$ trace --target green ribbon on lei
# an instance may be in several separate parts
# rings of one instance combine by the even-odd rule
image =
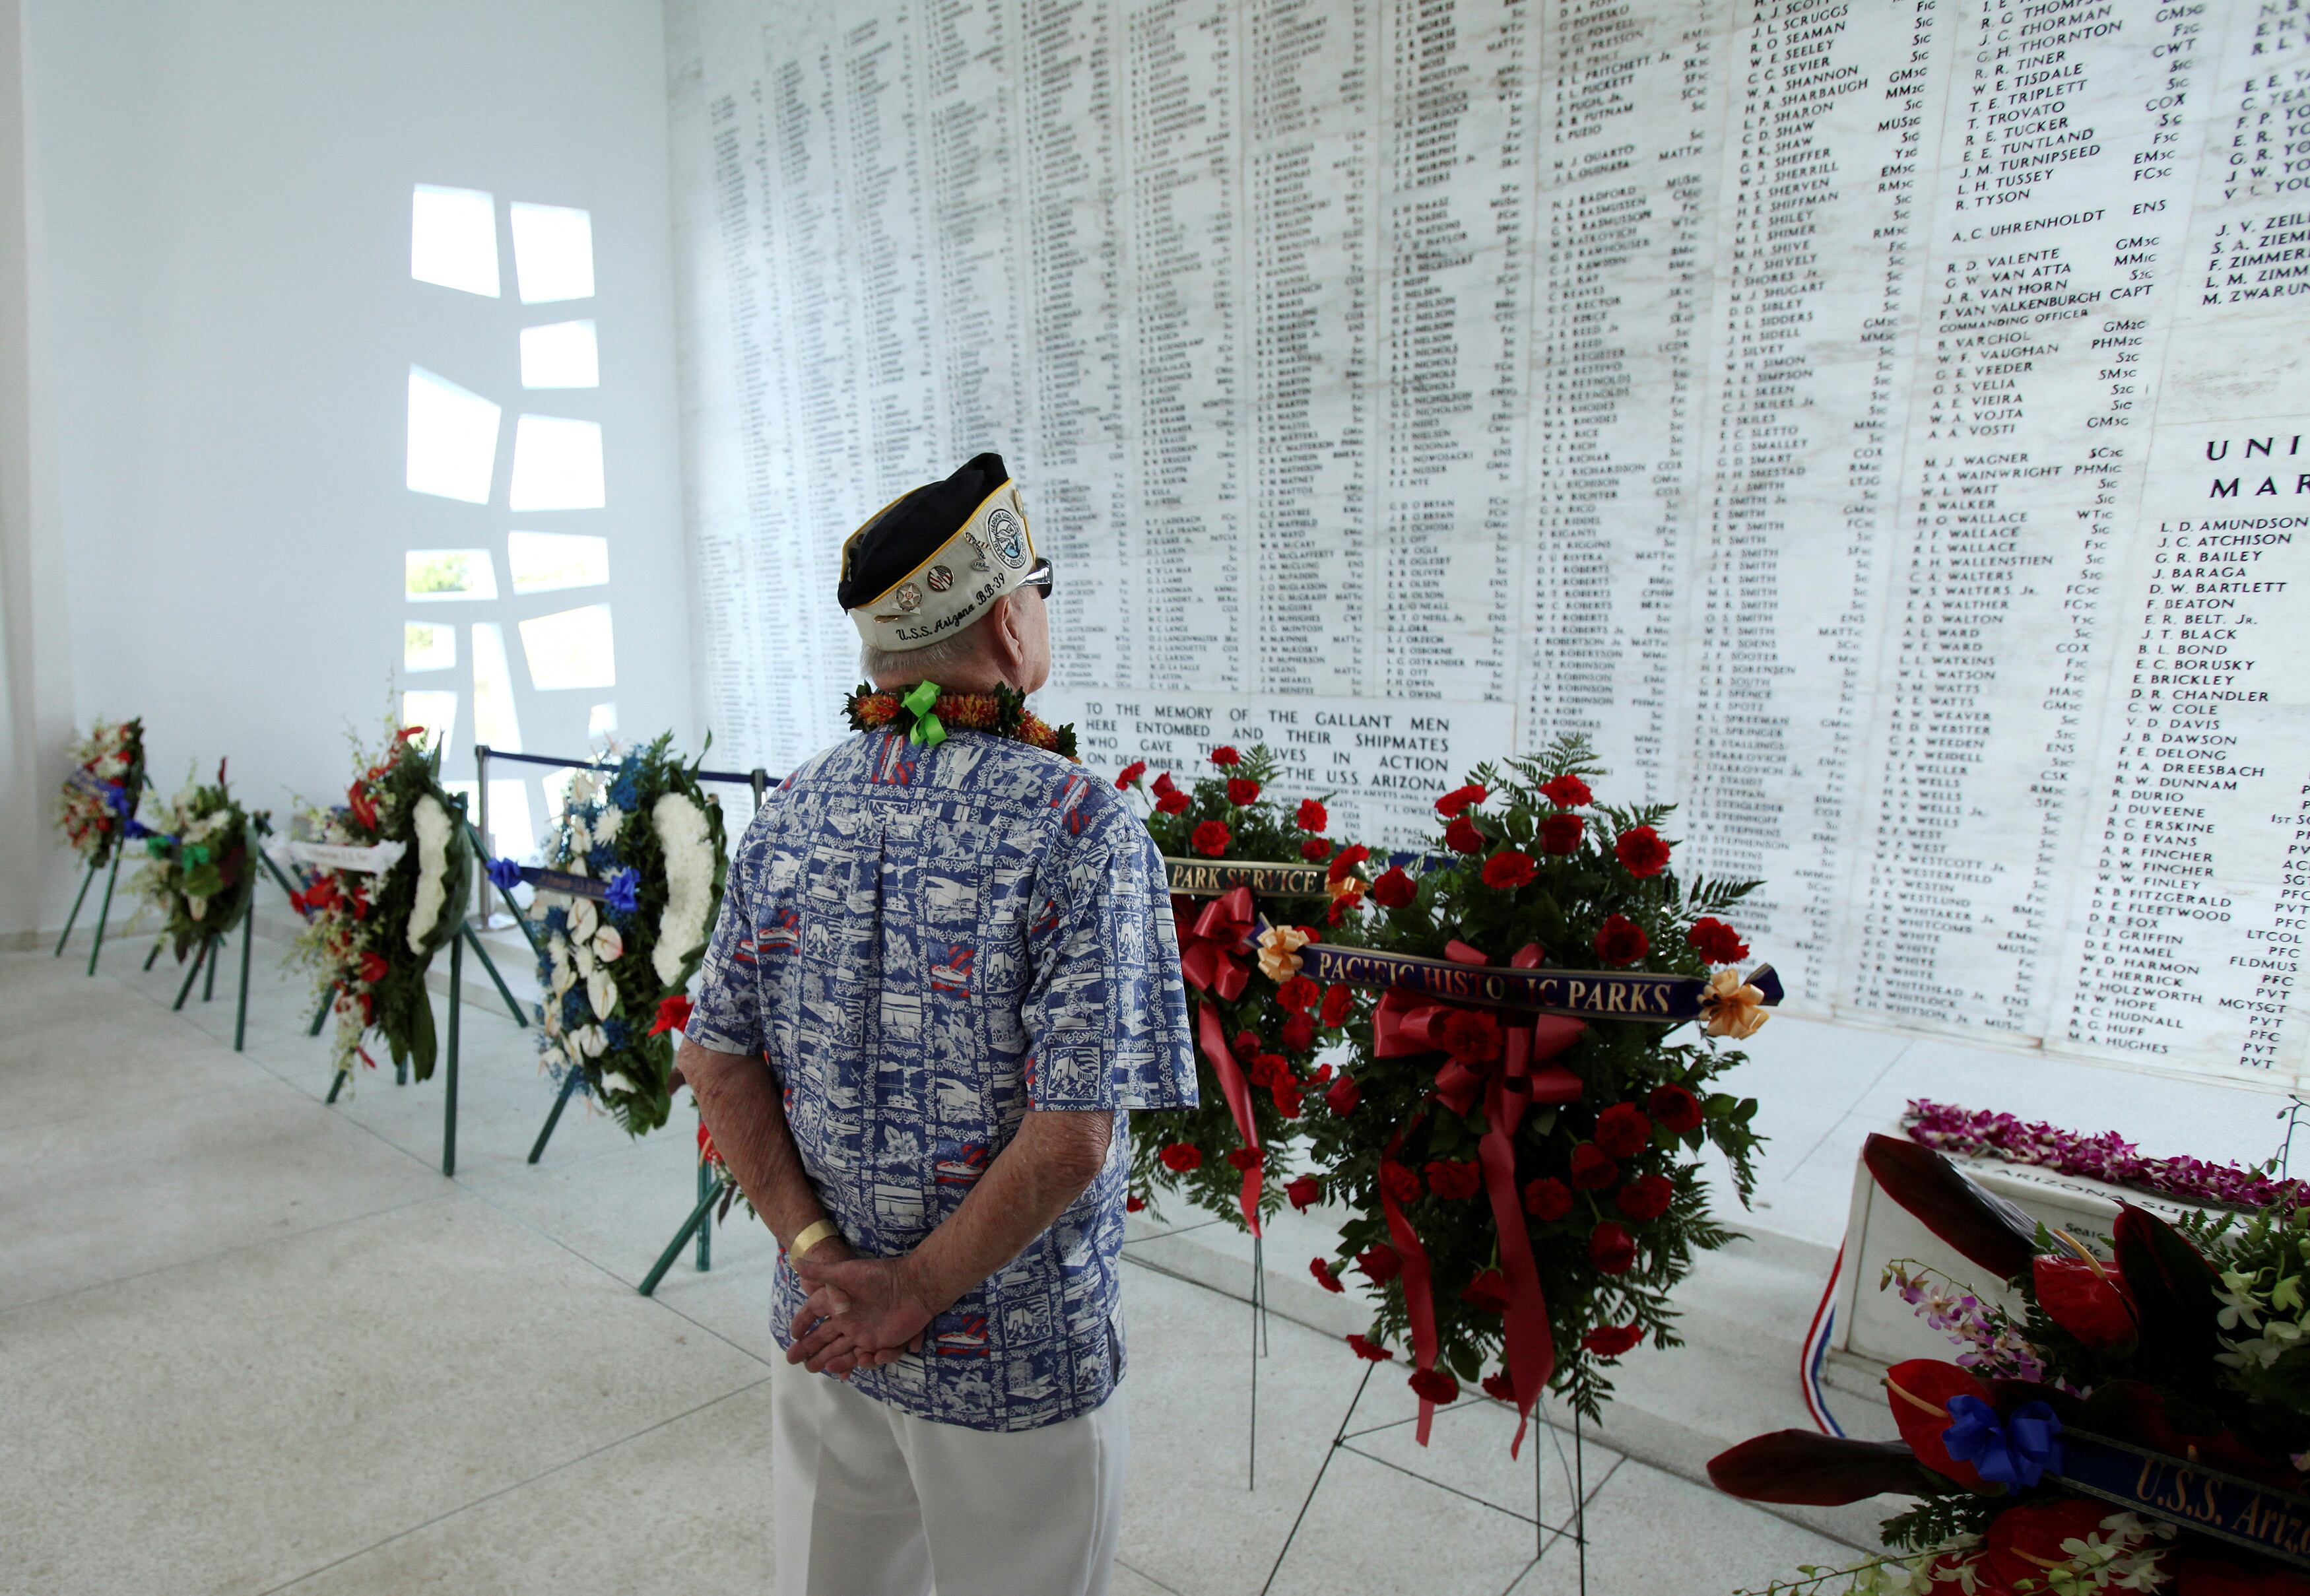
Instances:
[[[916,718],[908,733],[910,742],[927,747],[934,747],[946,739],[947,733],[940,718],[932,712],[942,690],[936,682],[925,681],[916,687],[900,700],[901,705]]]

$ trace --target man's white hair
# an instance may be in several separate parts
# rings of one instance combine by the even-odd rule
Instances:
[[[979,628],[994,609],[991,607],[968,626],[949,637],[911,651],[885,651],[863,643],[860,656],[860,670],[871,683],[936,680],[942,672],[954,666],[977,664],[982,656],[986,636]]]

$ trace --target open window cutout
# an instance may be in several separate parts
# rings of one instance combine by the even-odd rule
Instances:
[[[411,273],[415,280],[491,298],[500,297],[500,278],[493,196],[488,192],[421,184],[414,186],[412,196]]]
[[[523,748],[502,626],[495,621],[473,625],[473,734],[476,743],[509,752],[519,752]]]
[[[489,783],[490,835],[494,856],[522,862],[536,860],[539,851],[527,779],[492,777]]]
[[[591,298],[595,291],[589,211],[514,201],[509,208],[520,299],[526,304]]]
[[[553,533],[517,531],[508,535],[508,565],[515,593],[529,594],[602,585],[609,581],[608,539],[600,535]]]
[[[523,414],[517,426],[509,507],[516,511],[600,508],[605,504],[601,426],[597,422],[567,418]]]
[[[412,550],[404,554],[404,597],[414,602],[449,600],[491,600],[499,596],[492,559],[487,550]]]
[[[424,727],[423,742],[426,747],[447,757],[457,717],[459,695],[454,690],[404,690],[401,702],[401,717],[403,727]]]
[[[616,684],[611,607],[603,603],[520,621],[522,644],[534,687],[540,690],[612,687]]]
[[[521,380],[525,389],[594,388],[599,386],[599,360],[595,321],[585,319],[522,328],[520,334]]]
[[[404,669],[412,672],[453,669],[456,663],[456,633],[454,626],[444,623],[409,621],[404,623]]]
[[[589,745],[597,751],[607,751],[615,742],[617,728],[617,713],[614,702],[604,702],[590,706],[587,734]]]
[[[408,373],[405,485],[412,491],[477,504],[489,503],[501,412],[500,406],[413,364]]]

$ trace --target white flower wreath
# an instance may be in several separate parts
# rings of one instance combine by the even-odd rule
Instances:
[[[430,793],[419,796],[412,815],[419,852],[415,896],[407,925],[406,942],[412,953],[424,954],[448,898],[447,853],[454,822],[444,806]]]
[[[708,920],[714,896],[715,849],[703,808],[684,794],[668,792],[658,798],[651,816],[664,853],[669,890],[653,955],[654,967],[663,984],[671,986],[680,979],[685,963],[706,941],[712,929]]]

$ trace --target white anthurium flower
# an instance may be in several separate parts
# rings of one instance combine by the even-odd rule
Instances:
[[[586,986],[588,1002],[597,1018],[606,1019],[615,1011],[618,999],[616,984],[609,971],[598,969],[587,978]]]
[[[591,940],[572,943],[570,957],[579,978],[590,979],[595,972],[595,963]]]
[[[578,810],[590,806],[600,786],[599,779],[594,772],[581,769],[571,777],[568,794],[568,802],[570,809]]]
[[[605,806],[595,819],[591,830],[594,846],[606,846],[613,843],[626,816],[625,812],[613,803]]]
[[[572,1039],[585,1057],[597,1057],[606,1049],[607,1042],[606,1037],[600,1025],[589,1025],[574,1033]]]
[[[560,1004],[558,1001],[541,1005],[541,1027],[545,1037],[550,1039],[558,1039],[561,1034]],[[559,1053],[559,1047],[543,1049],[549,1056]]]
[[[599,922],[599,913],[593,900],[586,898],[578,898],[572,904],[569,912],[569,932],[573,941],[582,943],[590,938]]]
[[[602,1072],[602,1079],[604,1094],[613,1091],[621,1091],[630,1095],[637,1095],[638,1091],[637,1085],[631,1079],[621,1072],[605,1069]]]
[[[613,963],[622,957],[624,950],[622,936],[615,925],[605,923],[597,929],[591,945],[594,957],[603,964]]]
[[[551,981],[551,990],[555,999],[559,1000],[577,983],[578,975],[573,964],[565,954],[555,960]]]

